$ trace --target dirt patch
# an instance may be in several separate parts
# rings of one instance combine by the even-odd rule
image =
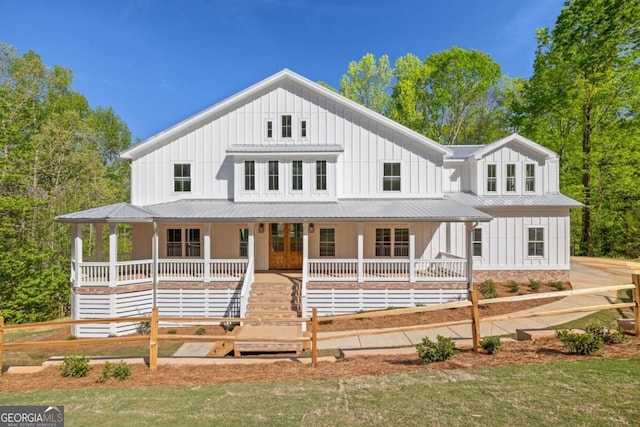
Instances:
[[[5,374],[0,381],[0,392],[14,392],[55,389],[72,389],[88,387],[133,387],[156,386],[180,386],[198,384],[232,383],[336,378],[383,375],[433,369],[470,369],[492,366],[517,365],[563,361],[585,360],[590,357],[566,354],[556,338],[545,338],[534,341],[504,343],[504,350],[493,356],[464,349],[448,361],[431,364],[422,363],[416,355],[365,356],[342,359],[335,362],[321,362],[315,367],[291,361],[286,361],[269,364],[240,365],[178,366],[160,366],[156,372],[151,372],[145,365],[132,365],[132,377],[124,381],[118,381],[111,379],[105,383],[96,383],[96,379],[100,374],[101,366],[92,367],[88,378],[66,378],[61,376],[58,368],[52,367],[33,374]],[[640,356],[640,340],[632,336],[626,343],[606,347],[599,355],[590,358],[632,358]]]

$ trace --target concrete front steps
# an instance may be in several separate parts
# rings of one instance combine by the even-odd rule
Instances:
[[[245,322],[240,336],[255,337],[266,339],[270,337],[279,338],[294,338],[302,335],[302,324],[298,321],[285,322],[284,319],[296,319],[300,317],[299,297],[300,288],[298,282],[284,275],[269,274],[262,277],[258,273],[252,287],[247,308],[246,317],[259,319],[261,320]],[[237,341],[234,346],[234,353],[237,357],[243,353],[287,353],[291,352],[300,353],[303,348],[302,343],[288,342],[248,342]],[[275,321],[270,319],[283,319],[283,321]]]

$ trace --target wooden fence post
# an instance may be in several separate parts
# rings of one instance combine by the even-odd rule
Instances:
[[[478,304],[478,291],[473,288],[470,292],[471,305],[472,327],[472,336],[473,350],[477,352],[481,351],[480,350],[480,324]]]
[[[4,319],[1,315],[0,318],[0,377],[2,376],[3,372],[3,344],[4,324]]]
[[[632,276],[632,281],[635,286],[632,291],[633,293],[633,300],[635,304],[634,311],[635,335],[636,337],[640,337],[640,274],[633,273]]]
[[[313,307],[312,310],[312,349],[311,347],[312,353],[312,366],[315,367],[317,366],[318,352],[318,343],[317,338],[318,326],[317,307]]]
[[[150,346],[149,367],[151,371],[157,371],[158,353],[158,307],[153,307],[151,316],[150,335]]]

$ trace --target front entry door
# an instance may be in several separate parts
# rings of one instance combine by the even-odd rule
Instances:
[[[269,231],[269,269],[302,269],[303,242],[303,227],[302,223],[271,223]]]

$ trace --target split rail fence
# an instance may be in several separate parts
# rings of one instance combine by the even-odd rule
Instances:
[[[473,350],[480,351],[480,323],[583,312],[592,312],[615,309],[632,308],[634,315],[634,334],[640,337],[640,274],[632,274],[632,284],[514,296],[479,300],[477,290],[470,291],[470,300],[450,302],[436,305],[333,316],[318,317],[316,308],[312,308],[312,316],[308,318],[289,319],[275,318],[183,317],[172,317],[160,316],[156,307],[149,316],[57,321],[15,325],[4,325],[4,319],[0,316],[0,366],[2,366],[3,351],[30,348],[63,348],[96,345],[146,342],[149,346],[149,367],[152,372],[158,369],[158,341],[168,341],[191,342],[195,341],[216,342],[237,342],[302,343],[303,347],[311,350],[312,365],[316,366],[318,358],[318,341],[358,336],[382,334],[420,330],[467,324],[471,325]],[[150,327],[149,335],[55,341],[39,341],[8,343],[4,342],[4,332],[22,329],[65,326],[84,324],[113,323],[120,322],[148,322]],[[166,322],[204,324],[219,323],[262,322],[293,322],[311,322],[311,331],[299,337],[279,337],[219,335],[187,335],[159,334],[159,322]],[[326,321],[394,316],[466,307],[470,308],[469,319],[419,325],[352,331],[322,336],[318,336],[318,323]],[[519,312],[480,318],[479,313],[479,305],[503,303],[580,295],[597,294],[632,289],[632,301],[554,310],[530,312]]]

